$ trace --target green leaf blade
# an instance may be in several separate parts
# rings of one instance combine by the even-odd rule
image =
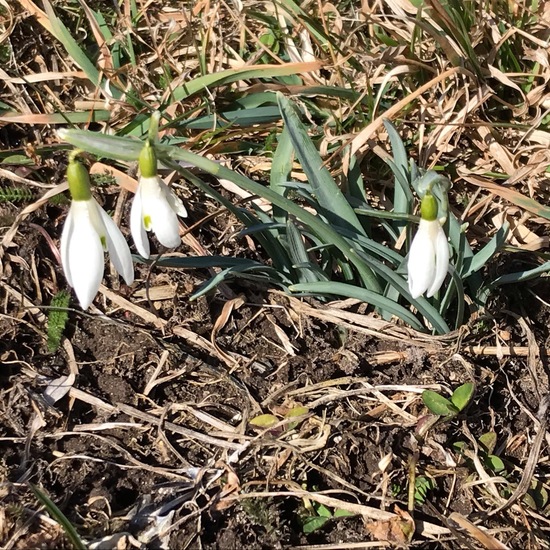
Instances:
[[[425,406],[434,414],[445,417],[454,416],[460,412],[458,410],[452,402],[432,390],[427,390],[422,393],[422,399]]]

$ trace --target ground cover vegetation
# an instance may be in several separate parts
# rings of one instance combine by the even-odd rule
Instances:
[[[351,2],[204,2],[0,0],[0,142],[1,296],[0,538],[3,548],[383,548],[549,548],[548,456],[549,240],[550,9],[545,2],[402,0]]]

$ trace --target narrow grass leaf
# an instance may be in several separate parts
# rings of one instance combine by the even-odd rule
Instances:
[[[377,219],[381,219],[396,220],[403,221],[409,223],[419,223],[420,217],[412,214],[400,213],[368,208],[362,206],[354,209],[356,213],[360,215]]]
[[[292,0],[281,0],[280,3],[289,13],[293,14],[315,39],[321,47],[325,47],[329,42],[335,50],[339,50],[338,43],[330,38],[319,23],[319,21],[308,16],[307,12],[299,5]]]
[[[299,119],[294,107],[282,94],[278,94],[279,105],[284,122],[289,131],[296,154],[301,164],[324,215],[330,223],[335,223],[339,226],[353,228],[359,233],[366,235],[362,226],[353,209],[323,163],[323,161],[304,126]]]
[[[301,63],[289,63],[278,65],[263,65],[247,66],[204,75],[191,80],[185,84],[175,88],[172,92],[171,96],[172,103],[181,101],[197,93],[201,93],[210,88],[229,84],[237,81],[250,79],[267,78],[311,72],[320,69],[322,65],[320,62],[305,62]]]
[[[346,229],[335,227],[334,229],[347,238],[352,246],[366,255],[372,255],[388,262],[395,267],[398,267],[403,262],[403,258],[399,253],[384,245],[374,240],[355,233]]]
[[[465,259],[461,276],[463,279],[478,271],[500,250],[505,243],[509,228],[509,223],[505,222],[499,229],[488,243],[478,252],[473,256]]]
[[[291,173],[294,156],[294,150],[291,139],[289,129],[285,126],[278,137],[278,144],[273,157],[270,175],[270,188],[281,196],[285,196],[287,187],[282,185],[289,180]],[[273,219],[281,224],[286,222],[286,214],[284,210],[274,205],[273,208]]]
[[[401,181],[409,184],[405,187],[404,185],[399,191],[402,196],[402,200],[411,201],[413,197],[410,190],[409,171],[408,157],[402,140],[396,128],[387,118],[382,121],[388,134],[392,148],[393,164],[395,168],[401,176]],[[399,209],[398,212],[407,213],[408,210]]]
[[[264,249],[269,257],[272,259],[273,265],[278,271],[288,274],[292,269],[292,261],[289,256],[287,251],[279,239],[277,231],[256,232],[255,237],[259,243]],[[265,223],[272,220],[259,209],[256,213],[257,217],[252,214],[249,210],[240,209],[240,219],[249,227],[259,226],[262,221]]]
[[[79,67],[83,70],[90,81],[97,87],[101,88],[101,75],[95,64],[90,60],[72,36],[69,30],[64,24],[56,15],[49,1],[50,0],[44,0],[44,8],[50,22],[52,31],[56,39],[60,41],[69,55]],[[112,87],[111,93],[115,99],[120,99],[121,93]]]
[[[423,330],[422,324],[419,321],[409,310],[381,295],[362,288],[344,283],[331,281],[323,282],[295,284],[288,286],[291,292],[315,295],[344,296],[358,299],[389,312],[417,330]]]
[[[87,12],[92,15],[103,38],[106,44],[112,44],[110,52],[112,63],[113,61],[113,69],[117,70],[120,69],[121,63],[121,52],[120,43],[116,41],[103,15],[100,11],[95,11],[88,7]]]
[[[483,280],[481,273],[471,270],[469,276],[465,279],[463,278],[462,273],[465,264],[469,265],[474,254],[465,235],[463,226],[451,211],[447,219],[447,233],[453,249],[456,253],[455,269],[466,282],[473,298],[477,298],[480,290],[483,285]]]
[[[262,106],[257,108],[227,111],[195,118],[188,121],[180,122],[177,126],[180,128],[184,128],[202,130],[225,128],[231,126],[235,126],[246,127],[259,124],[268,124],[280,120],[281,116],[278,107],[274,106]]]
[[[60,524],[76,550],[86,550],[86,546],[80,537],[75,528],[67,518],[49,497],[35,486],[29,482],[30,487],[38,501],[43,505],[51,516],[55,520]]]
[[[318,273],[318,272],[310,267],[312,264],[306,250],[302,235],[294,223],[290,220],[287,220],[286,232],[289,254],[290,258],[293,263],[293,268],[297,273],[298,279],[300,283],[314,282],[326,279]]]
[[[351,155],[349,169],[347,176],[347,189],[346,191],[349,196],[350,205],[355,206],[356,204],[366,205],[367,209],[371,208],[368,204],[364,180],[362,175],[360,163],[355,155]],[[371,228],[370,220],[367,218],[358,216],[358,218],[363,228],[365,234],[369,235]],[[349,146],[344,150],[344,155],[349,156]],[[358,214],[357,209],[354,208],[355,213]]]
[[[286,291],[291,281],[283,279],[283,275],[277,270],[261,264],[257,266],[238,266],[225,269],[211,278],[205,283],[194,293],[190,296],[189,300],[192,301],[215,290],[223,282],[237,278],[256,282],[260,283],[264,286],[269,285],[281,288]]]
[[[385,159],[394,174],[394,185],[393,208],[394,212],[405,215],[410,214],[413,202],[413,196],[410,187],[410,175],[407,154],[403,143],[395,127],[389,120],[385,119],[383,122],[389,137],[392,148],[393,159]],[[407,221],[395,220],[392,225],[399,234],[407,225]]]
[[[457,301],[454,329],[458,328],[464,323],[465,305],[466,301],[464,288],[462,280],[457,271],[451,266],[450,270],[451,278],[453,285],[448,286],[443,299],[441,302],[439,309],[442,315],[446,312],[449,311],[451,303],[455,296]]]
[[[243,268],[256,267],[260,267],[264,265],[254,260],[243,258],[223,256],[187,256],[183,257],[177,256],[163,256],[158,259],[152,257],[148,260],[134,254],[133,259],[135,262],[147,264],[154,264],[159,266],[183,269],[203,269],[215,267],[226,268],[239,267]]]
[[[516,272],[501,276],[495,279],[489,286],[493,288],[507,284],[523,282],[534,279],[546,273],[550,272],[550,261],[549,261],[535,268],[527,270]]]

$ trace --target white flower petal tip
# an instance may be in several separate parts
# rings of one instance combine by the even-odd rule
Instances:
[[[57,135],[61,140],[65,141],[67,136],[67,129],[65,128],[59,128],[61,129],[57,129],[56,132]]]
[[[187,211],[180,198],[157,176],[141,176],[139,180],[138,187],[131,211],[131,232],[138,252],[145,258],[149,258],[150,252],[146,231],[152,230],[161,244],[168,248],[173,248],[181,244],[178,217],[187,217]]]
[[[61,252],[63,269],[69,285],[73,287],[82,308],[86,309],[90,306],[98,291],[103,278],[104,268],[104,250],[108,250],[117,272],[121,274],[127,284],[132,284],[134,277],[133,264],[129,247],[117,226],[93,198],[86,200],[73,200],[64,226],[61,238]]]
[[[449,250],[447,238],[439,220],[429,220],[421,219],[418,230],[412,242],[407,263],[409,292],[414,300],[425,293],[428,298],[436,294],[443,284],[449,268]]]

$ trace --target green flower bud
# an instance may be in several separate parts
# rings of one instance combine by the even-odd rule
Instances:
[[[71,196],[74,201],[87,201],[92,198],[91,191],[90,178],[88,172],[83,164],[71,157],[67,170],[67,179]]]
[[[438,206],[437,201],[433,195],[428,193],[422,198],[421,205],[421,219],[428,221],[433,221],[437,219],[438,211]]]
[[[145,145],[141,151],[139,158],[139,165],[141,176],[146,178],[153,177],[157,176],[157,161],[156,154],[153,148],[148,140]]]

